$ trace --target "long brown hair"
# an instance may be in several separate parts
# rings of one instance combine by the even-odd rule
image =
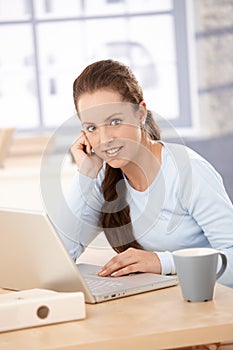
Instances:
[[[141,245],[135,240],[130,214],[130,208],[126,200],[126,187],[123,174],[120,168],[113,168],[106,163],[105,172],[105,176],[101,186],[101,190],[105,201],[102,207],[99,220],[100,224],[110,244],[117,252],[121,252],[130,247],[139,249],[143,249]],[[101,89],[107,89],[115,91],[121,95],[124,102],[129,102],[135,105],[139,105],[143,100],[143,92],[134,75],[129,67],[117,61],[109,59],[93,63],[86,67],[73,83],[73,95],[75,106],[78,112],[78,101],[81,96],[86,93],[93,93]],[[146,120],[142,127],[142,131],[149,139],[156,140],[160,140],[160,131],[152,116],[152,114],[148,109]]]

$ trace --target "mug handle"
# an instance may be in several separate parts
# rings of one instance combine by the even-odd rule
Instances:
[[[216,280],[223,274],[226,269],[227,265],[227,260],[226,255],[220,252],[218,253],[221,257],[222,261],[222,265],[216,276]]]

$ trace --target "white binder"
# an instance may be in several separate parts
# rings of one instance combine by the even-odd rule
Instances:
[[[82,292],[58,292],[42,289],[32,289],[16,292],[12,292],[0,295],[0,332],[24,328],[39,326],[50,324],[83,319],[86,317],[86,313],[84,295]]]

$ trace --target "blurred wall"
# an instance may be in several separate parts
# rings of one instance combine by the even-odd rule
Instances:
[[[218,171],[222,175],[225,186],[231,200],[233,203],[233,0],[193,0],[193,5],[195,17],[194,21],[196,40],[196,50],[197,70],[198,92],[200,127],[205,137],[190,137],[184,139],[185,143],[200,154],[210,162]]]
[[[233,133],[233,40],[233,0],[193,0],[194,10],[195,16],[194,21],[196,36],[196,53],[199,100],[200,122],[201,128],[207,130],[211,134],[217,135],[227,133]]]

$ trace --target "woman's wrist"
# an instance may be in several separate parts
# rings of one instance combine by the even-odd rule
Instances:
[[[80,167],[82,168],[78,169],[78,172],[83,175],[92,179],[96,179],[100,170],[99,168],[91,167]]]

